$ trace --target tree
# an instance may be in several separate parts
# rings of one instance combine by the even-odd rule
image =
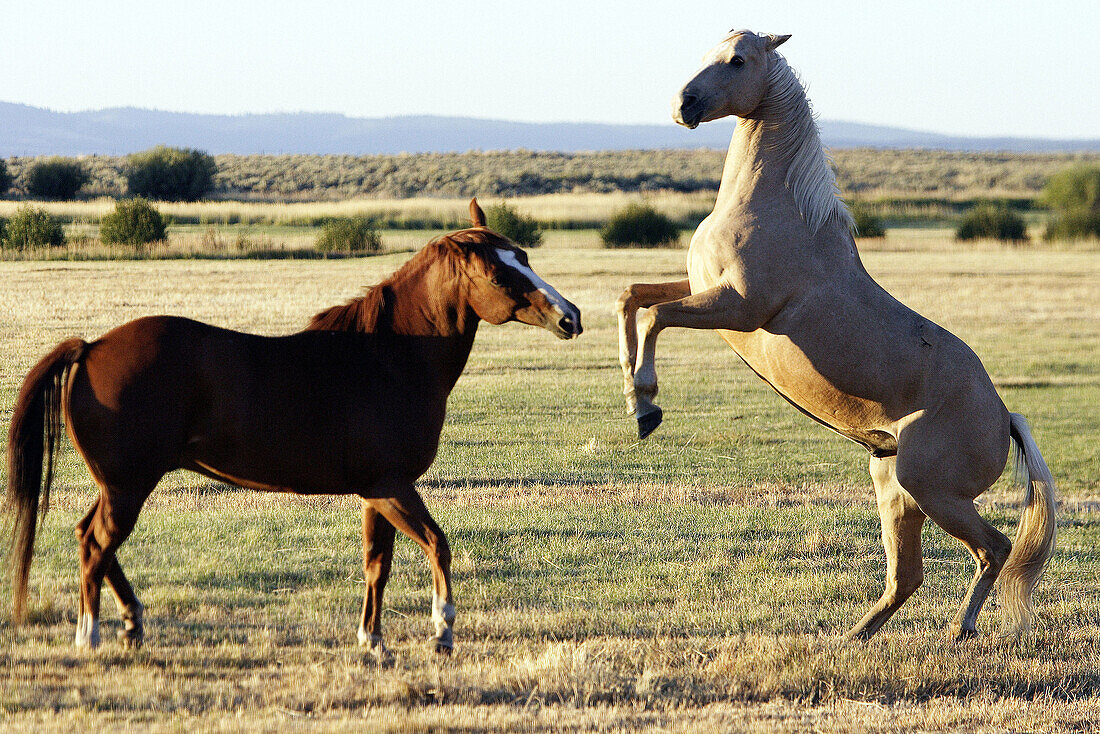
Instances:
[[[64,245],[65,239],[63,228],[59,220],[43,209],[24,205],[7,221],[2,241],[3,247],[18,250],[25,250],[43,247],[58,247]]]
[[[1026,225],[1022,218],[1003,203],[985,201],[977,204],[965,213],[956,232],[957,240],[990,239],[1014,242],[1024,242],[1028,240]]]
[[[325,222],[315,244],[315,248],[321,252],[343,252],[347,253],[366,252],[377,252],[381,250],[382,244],[381,235],[372,219],[361,214],[351,217],[334,217]]]
[[[166,238],[166,224],[160,213],[146,200],[141,197],[117,202],[113,211],[102,218],[100,226],[100,240],[106,244],[122,244],[136,247],[153,242],[161,241]]]
[[[1044,236],[1047,240],[1064,239],[1074,239],[1092,236],[1100,237],[1100,167],[1080,165],[1055,173],[1047,182],[1042,193],[1042,202],[1055,210],[1055,216],[1049,223]]]
[[[131,155],[127,158],[125,174],[128,190],[131,195],[164,201],[196,201],[213,188],[217,167],[213,157],[204,152],[192,149],[184,149],[159,146],[152,149]]]
[[[3,196],[10,188],[13,181],[6,163],[4,159],[0,158],[0,196]]]
[[[679,240],[679,228],[665,215],[657,211],[650,205],[631,203],[611,218],[600,234],[605,247],[648,247],[675,246]]]
[[[485,211],[486,221],[488,228],[506,237],[515,243],[524,247],[539,247],[542,243],[542,234],[538,222],[532,217],[521,214],[504,202],[490,207]]]
[[[79,161],[70,158],[53,157],[31,163],[26,175],[26,190],[34,198],[52,200],[68,200],[74,198],[79,189],[88,181],[89,177],[83,166]]]

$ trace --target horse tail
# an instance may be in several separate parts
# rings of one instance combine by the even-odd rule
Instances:
[[[1015,482],[1026,489],[1024,506],[1013,546],[999,577],[999,592],[1002,614],[1002,622],[1007,635],[1018,637],[1029,629],[1033,614],[1031,594],[1055,549],[1055,481],[1032,436],[1025,418],[1013,412],[1010,416],[1010,435],[1015,452]]]
[[[7,452],[8,468],[7,507],[15,516],[10,552],[10,561],[13,577],[13,621],[17,624],[24,620],[29,572],[36,532],[36,521],[46,513],[53,474],[54,456],[61,431],[63,385],[69,369],[82,358],[87,343],[78,337],[61,343],[29,371],[20,389],[12,414]]]

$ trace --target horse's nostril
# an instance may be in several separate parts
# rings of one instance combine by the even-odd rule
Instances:
[[[696,95],[689,93],[684,93],[681,97],[681,109],[686,109],[691,107],[699,99]]]
[[[575,331],[575,323],[573,319],[569,316],[564,316],[559,320],[559,325],[562,330],[571,333]]]

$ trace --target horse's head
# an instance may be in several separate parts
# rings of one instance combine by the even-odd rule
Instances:
[[[673,118],[676,123],[692,129],[703,123],[728,116],[749,117],[761,102],[766,92],[771,52],[791,36],[758,35],[749,31],[734,31],[723,41],[704,56],[703,66],[673,99]]]
[[[516,321],[544,328],[563,339],[569,339],[580,335],[582,328],[579,310],[536,274],[529,264],[527,254],[508,239],[486,227],[484,214],[474,198],[469,204],[473,228],[458,232],[448,238],[459,250],[458,254],[463,259],[469,284],[468,301],[478,317],[492,324]]]

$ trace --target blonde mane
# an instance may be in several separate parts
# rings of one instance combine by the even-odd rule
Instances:
[[[839,191],[831,165],[832,161],[822,146],[815,116],[800,79],[781,54],[772,51],[767,82],[767,92],[753,117],[761,118],[766,126],[777,133],[769,147],[790,161],[784,182],[792,194],[803,219],[814,234],[830,219],[836,219],[854,231],[855,227],[851,214],[839,195]]]

